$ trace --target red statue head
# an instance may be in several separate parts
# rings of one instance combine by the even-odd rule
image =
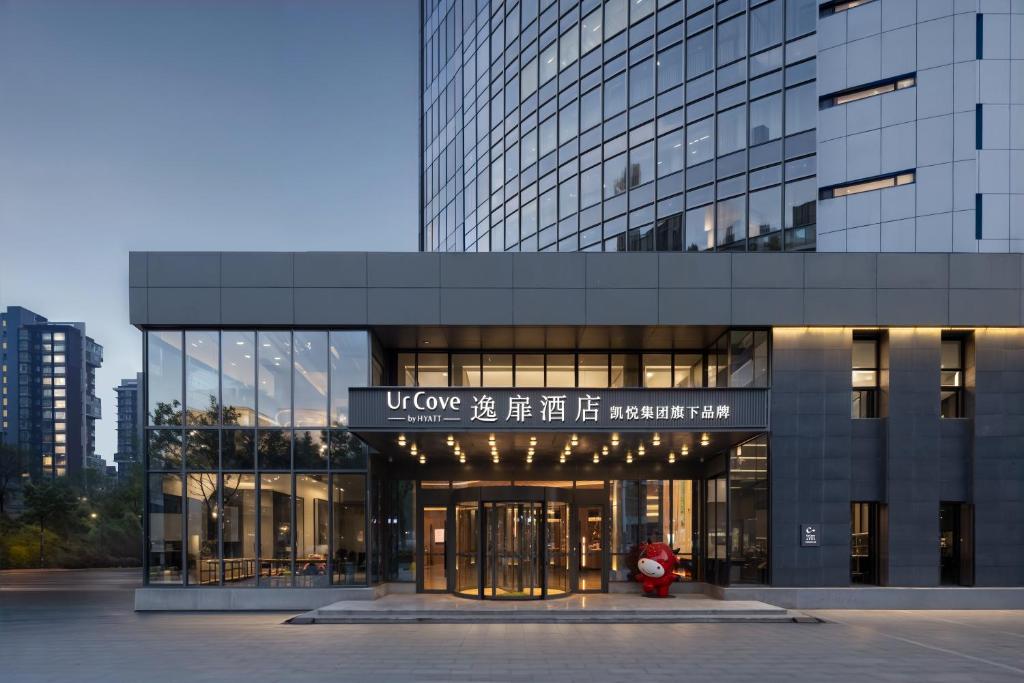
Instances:
[[[667,598],[669,585],[678,579],[674,573],[678,564],[678,560],[671,547],[664,543],[658,542],[644,544],[640,548],[640,556],[638,562],[638,574],[635,579],[641,583],[645,592]]]

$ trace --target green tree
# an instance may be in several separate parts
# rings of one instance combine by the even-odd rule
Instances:
[[[61,479],[40,481],[29,485],[25,488],[25,512],[23,516],[26,522],[38,524],[39,530],[39,567],[45,566],[45,539],[47,530],[66,533],[80,526],[80,510],[78,497],[67,481]]]
[[[0,516],[6,515],[7,509],[7,502],[27,472],[28,458],[24,450],[10,444],[0,444]]]

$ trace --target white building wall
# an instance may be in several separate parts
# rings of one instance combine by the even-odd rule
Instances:
[[[916,183],[819,201],[817,251],[1024,252],[1024,0],[874,0],[864,5],[819,19],[818,92],[820,96],[914,72],[917,86],[820,110],[818,124],[818,183],[820,188],[911,169],[916,171]],[[976,238],[976,193],[981,193],[982,239]],[[983,17],[982,59],[977,59],[977,14]],[[977,150],[977,110],[981,104],[982,148]]]

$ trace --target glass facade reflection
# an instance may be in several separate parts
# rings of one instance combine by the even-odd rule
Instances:
[[[367,448],[347,430],[348,387],[369,385],[370,349],[366,331],[215,331],[148,331],[146,341],[147,385],[147,583],[207,586],[315,587],[367,583]]]
[[[422,251],[602,251],[809,250],[815,247],[815,130],[818,105],[815,82],[817,3],[813,0],[581,0],[423,0],[422,85]]]

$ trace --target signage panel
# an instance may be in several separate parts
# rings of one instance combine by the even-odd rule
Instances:
[[[820,544],[820,525],[817,523],[806,523],[801,525],[801,546],[806,547],[818,547]]]
[[[763,431],[768,429],[768,389],[596,389],[558,388],[524,389],[464,387],[441,388],[397,387],[372,387],[349,389],[349,428],[358,431],[396,431],[413,429],[423,431],[653,431],[729,431],[740,430]]]

